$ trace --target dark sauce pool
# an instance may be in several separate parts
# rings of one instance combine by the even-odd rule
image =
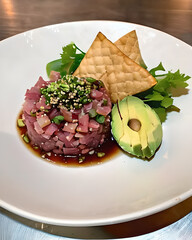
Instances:
[[[39,148],[33,148],[35,147],[31,144],[24,141],[22,136],[27,133],[27,128],[25,127],[19,127],[16,123],[17,129],[17,130],[21,139],[25,145],[32,153],[41,158],[52,163],[60,165],[69,167],[86,166],[91,166],[103,163],[110,160],[117,155],[120,151],[120,150],[115,140],[113,139],[111,133],[110,135],[106,141],[100,146],[94,150],[95,153],[91,155],[89,154],[82,155],[80,156],[69,156],[59,155],[52,153],[50,154],[43,151]],[[101,152],[106,154],[102,157],[98,157],[97,155],[98,151],[100,154]],[[20,112],[17,119],[19,119],[22,117],[22,113]],[[80,160],[82,156],[86,158],[82,161]]]

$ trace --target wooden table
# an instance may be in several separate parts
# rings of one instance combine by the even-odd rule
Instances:
[[[32,29],[52,24],[71,21],[88,20],[117,20],[135,23],[155,28],[170,34],[178,38],[191,45],[192,45],[192,0],[162,0],[158,1],[152,0],[71,0],[33,0],[29,1],[25,0],[0,0],[0,40],[4,39],[19,33]],[[170,209],[143,219],[132,221],[126,224],[120,224],[112,227],[106,225],[105,230],[111,233],[116,237],[129,237],[147,233],[164,227],[184,216],[192,210],[192,197],[184,202]],[[26,223],[24,220],[3,210],[3,214],[7,215],[19,222]],[[38,226],[31,223],[31,227]]]
[[[29,1],[25,0],[0,0],[0,40],[1,40],[27,30],[47,25],[63,22],[85,20],[117,20],[135,23],[144,25],[158,29],[168,33],[178,38],[191,45],[192,45],[192,0],[162,0],[158,1],[150,0],[53,0],[33,0]]]

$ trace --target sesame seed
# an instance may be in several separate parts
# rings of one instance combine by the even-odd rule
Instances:
[[[88,154],[93,155],[94,154],[94,150],[92,150],[88,152],[90,153]]]

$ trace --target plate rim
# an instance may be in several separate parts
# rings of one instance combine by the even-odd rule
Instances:
[[[121,215],[115,217],[111,217],[105,218],[98,220],[93,220],[89,219],[85,220],[79,219],[81,220],[59,220],[58,222],[58,219],[41,216],[22,210],[5,202],[0,200],[0,207],[2,207],[7,210],[15,214],[33,221],[42,222],[46,224],[51,224],[60,226],[73,227],[92,227],[110,225],[123,223],[139,219],[155,214],[168,209],[182,202],[191,197],[192,197],[192,189],[188,191],[171,199],[164,202],[153,207],[127,214]],[[5,204],[1,206],[1,203]]]

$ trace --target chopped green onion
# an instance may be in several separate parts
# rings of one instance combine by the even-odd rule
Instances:
[[[102,157],[106,155],[105,154],[104,152],[98,152],[97,155],[98,157]]]
[[[81,156],[80,158],[79,156],[79,163],[81,163],[85,160],[85,156]]]
[[[18,119],[17,121],[18,127],[24,127],[25,125],[25,124],[22,119]]]
[[[31,142],[30,141],[27,135],[25,134],[21,136],[23,137],[23,140],[27,143]]]
[[[36,115],[36,113],[30,112],[30,115],[33,117],[37,116]]]
[[[52,123],[53,122],[59,125],[64,119],[64,117],[60,115],[55,117],[52,119]]]
[[[97,114],[96,110],[95,109],[91,109],[89,112],[89,116],[92,118],[94,118]]]
[[[108,103],[107,99],[103,99],[103,106],[107,106],[107,102]]]
[[[102,115],[98,115],[96,116],[96,120],[98,123],[102,123],[101,124],[105,122],[105,117]]]

